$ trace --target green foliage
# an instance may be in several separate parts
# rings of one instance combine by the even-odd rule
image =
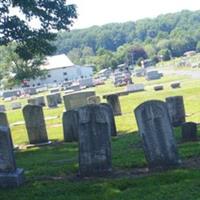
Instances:
[[[167,61],[171,59],[171,53],[169,49],[161,49],[158,53],[159,57],[164,61]]]

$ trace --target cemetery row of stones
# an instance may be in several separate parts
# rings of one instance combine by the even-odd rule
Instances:
[[[78,141],[79,147],[79,174],[81,177],[96,176],[103,176],[112,172],[111,138],[111,136],[116,136],[117,134],[113,110],[118,106],[118,112],[120,107],[117,95],[113,95],[112,101],[108,101],[110,104],[95,102],[94,100],[92,104],[83,103],[87,98],[97,99],[94,92],[86,92],[84,93],[79,93],[79,99],[76,93],[64,98],[66,110],[63,115],[63,124],[65,141]],[[181,161],[180,160],[173,132],[173,125],[176,126],[182,125],[185,121],[185,111],[182,97],[170,97],[166,99],[166,103],[161,101],[155,100],[145,102],[137,107],[134,112],[136,117],[140,135],[142,139],[144,152],[149,168],[152,169],[163,168],[163,169],[179,165]],[[9,187],[18,186],[22,184],[24,180],[24,170],[16,167],[10,130],[8,124],[5,113],[1,113],[0,140],[0,187]],[[43,110],[41,106],[31,105],[26,105],[23,109],[23,113],[30,143],[34,144],[48,142],[47,132],[44,119]]]

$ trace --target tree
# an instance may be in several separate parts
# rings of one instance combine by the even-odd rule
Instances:
[[[159,51],[158,54],[160,58],[164,61],[167,61],[171,59],[171,53],[169,49],[163,49]]]
[[[0,9],[0,34],[1,36],[0,41],[0,45],[6,45],[14,40],[18,45],[16,51],[20,57],[26,60],[30,60],[37,54],[44,55],[51,54],[55,49],[53,45],[49,42],[55,39],[56,35],[55,31],[62,30],[69,30],[69,27],[73,24],[73,20],[77,17],[76,10],[76,6],[72,4],[71,5],[67,5],[65,0],[25,0],[27,1],[19,0],[1,0]],[[23,14],[21,17],[14,15],[12,16],[9,10],[14,8],[17,8]],[[38,28],[31,27],[30,23],[33,19],[37,19],[40,24]]]

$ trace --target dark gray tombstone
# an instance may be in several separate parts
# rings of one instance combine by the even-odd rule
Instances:
[[[6,126],[0,126],[0,187],[7,187],[7,188],[20,186],[24,181],[24,170],[22,169],[17,168],[16,165],[13,150],[12,142],[10,136],[10,131],[8,127]]]
[[[166,98],[166,102],[170,118],[171,122],[174,127],[181,126],[185,121],[185,110],[184,106],[183,97],[181,96],[174,96],[172,97],[168,97]]]
[[[114,116],[122,115],[120,102],[119,100],[119,96],[116,94],[110,94],[112,95],[108,95],[106,96],[107,102],[107,103],[111,105],[113,110]]]
[[[65,112],[64,111],[62,120],[63,124],[64,140],[66,142],[71,142],[76,141],[77,143],[78,139],[78,114],[77,110],[70,110]]]
[[[154,90],[157,91],[163,90],[164,89],[163,85],[156,85],[158,86],[154,86]]]
[[[174,138],[173,131],[170,121],[169,116],[166,105],[163,101],[153,100],[152,101],[148,101],[138,106],[135,110],[135,114],[137,123],[139,130],[139,132],[143,142],[143,146],[146,158],[150,169],[165,169],[173,166],[177,166],[180,162],[177,150],[176,143]]]
[[[56,95],[57,102],[58,104],[62,104],[62,100],[61,95],[60,93],[54,93],[55,97]]]
[[[180,88],[181,87],[180,82],[175,82],[170,84],[171,88],[176,89],[176,88]]]
[[[47,104],[49,108],[54,108],[58,106],[58,102],[57,97],[55,94],[51,94],[46,96],[47,100]]]
[[[108,117],[107,112],[103,106],[98,105],[94,104],[89,105],[85,106],[78,109],[79,125],[78,124],[79,142],[79,164],[80,176],[84,177],[91,176],[102,176],[107,174],[111,172],[112,168],[111,159],[111,136],[109,125],[108,126],[109,121]]]
[[[5,105],[0,105],[0,112],[5,112],[6,110]]]
[[[182,129],[182,140],[185,141],[196,141],[197,139],[197,124],[193,122],[185,122],[187,123],[183,123],[181,127]]]
[[[48,142],[48,138],[46,128],[44,117],[43,110],[41,106],[31,105],[26,105],[23,109],[23,114],[25,122],[29,140],[30,144],[39,144]]]
[[[117,136],[117,133],[115,120],[112,108],[110,104],[104,103],[99,104],[103,106],[104,106],[107,112],[109,118],[109,122],[111,131],[111,136]]]

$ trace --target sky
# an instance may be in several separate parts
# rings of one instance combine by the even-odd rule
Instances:
[[[136,21],[136,20],[148,17],[152,18],[157,16],[161,14],[172,13],[180,11],[184,9],[191,10],[200,10],[200,0],[136,0],[138,1],[130,0],[67,0],[67,3],[73,3],[77,5],[78,18],[74,24],[73,29],[77,29],[86,28],[95,25],[101,25],[109,23],[116,22]]]

